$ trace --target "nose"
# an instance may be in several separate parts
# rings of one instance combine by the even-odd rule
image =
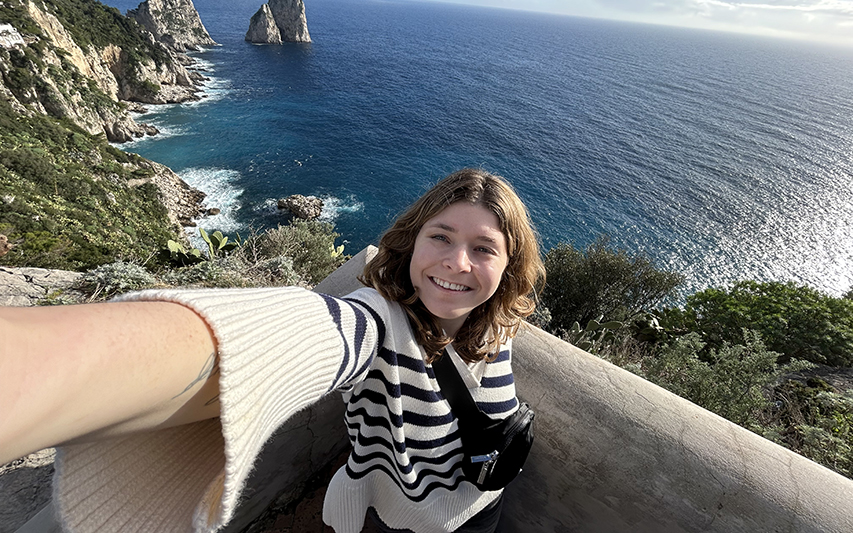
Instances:
[[[445,259],[445,265],[454,271],[463,272],[467,272],[471,270],[471,261],[466,249],[463,247],[454,247],[448,254]]]

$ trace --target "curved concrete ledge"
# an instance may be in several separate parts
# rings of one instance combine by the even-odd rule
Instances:
[[[536,409],[536,438],[530,460],[519,478],[507,490],[505,520],[508,531],[665,533],[670,532],[805,532],[840,533],[853,531],[853,485],[852,481],[736,425],[626,371],[578,349],[532,326],[518,337],[514,345],[513,367],[519,395]]]
[[[619,368],[578,349],[534,327],[525,328],[514,343],[514,370],[519,395],[536,409],[536,440],[524,472],[507,488],[502,532],[623,533],[717,532],[722,533],[794,532],[847,533],[853,531],[853,482]],[[249,482],[242,505],[226,532],[240,532],[273,502],[285,502],[299,497],[307,479],[340,454],[348,445],[343,422],[343,402],[335,393],[311,408],[301,412],[267,444]],[[355,278],[376,251],[372,247],[364,249],[314,290],[341,296],[361,286]],[[50,505],[18,532],[52,531]]]

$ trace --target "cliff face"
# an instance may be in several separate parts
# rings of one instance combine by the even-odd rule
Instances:
[[[249,42],[261,44],[278,44],[282,42],[311,42],[305,15],[305,8],[303,0],[270,0],[267,4],[263,5],[250,21],[250,26],[245,38]]]
[[[279,44],[282,42],[280,32],[268,4],[263,4],[259,10],[251,17],[249,29],[244,40],[254,43]]]
[[[153,36],[132,20],[94,0],[3,0],[0,4],[0,232],[0,242],[4,235],[13,248],[0,258],[0,265],[83,269],[124,257],[146,257],[165,247],[167,239],[185,239],[180,225],[188,225],[203,212],[203,193],[191,188],[168,168],[118,150],[105,141],[127,141],[157,131],[133,120],[126,102],[163,103],[196,99],[198,75],[186,67],[189,59],[156,42]]]
[[[124,142],[143,135],[156,133],[156,129],[136,123],[121,102],[129,101],[153,104],[174,103],[196,99],[201,76],[186,67],[191,61],[158,43],[153,37],[117,11],[89,0],[81,0],[54,5],[50,0],[36,1],[6,0],[0,4],[0,20],[10,23],[0,28],[0,91],[17,111],[35,112],[58,118],[67,118],[91,134],[105,133],[111,142]],[[92,17],[91,27],[86,27],[82,17]]]
[[[205,28],[191,0],[147,0],[138,5],[137,9],[128,11],[128,16],[134,19],[154,36],[156,40],[168,46],[175,51],[180,52],[191,50],[198,50],[202,47],[216,45]]]

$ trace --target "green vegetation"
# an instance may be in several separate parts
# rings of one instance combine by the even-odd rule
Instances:
[[[126,185],[128,179],[150,176],[151,170],[145,167],[141,157],[112,148],[102,137],[94,137],[66,120],[59,120],[41,115],[24,116],[14,112],[8,102],[0,99],[0,187],[2,191],[0,217],[0,233],[7,235],[15,248],[0,259],[2,265],[84,270],[122,258],[144,258],[164,247],[168,239],[176,237],[154,184],[147,184],[132,189]]]
[[[292,258],[296,274],[307,283],[312,285],[318,283],[332,272],[348,258],[343,253],[343,246],[335,247],[335,239],[339,236],[330,223],[294,219],[286,226],[279,226],[259,235],[251,236],[239,249],[239,256],[253,264],[262,264],[271,258],[286,257]]]
[[[169,61],[168,55],[160,46],[153,44],[144,37],[140,27],[134,20],[122,15],[118,9],[90,0],[43,0],[49,11],[54,14],[72,36],[77,45],[84,49],[93,46],[99,50],[109,45],[116,45],[127,54],[131,65],[144,61],[150,57],[158,66]]]
[[[751,281],[742,281],[727,289],[711,288],[689,296],[684,309],[669,310],[663,320],[670,329],[698,332],[709,346],[717,347],[726,342],[735,342],[734,336],[743,328],[756,329],[770,349],[781,353],[783,360],[798,359],[835,366],[853,366],[853,300],[829,297],[811,288],[790,283],[762,283]]]
[[[642,254],[630,255],[624,251],[611,249],[608,237],[602,237],[589,245],[585,251],[578,250],[569,244],[559,244],[545,255],[545,264],[548,275],[548,282],[542,295],[542,301],[552,314],[551,329],[558,331],[568,331],[574,322],[583,324],[602,317],[612,320],[627,320],[643,310],[652,308],[673,295],[676,287],[684,281],[680,274],[657,270],[650,258]]]
[[[730,288],[710,288],[687,297],[683,306],[658,307],[674,295],[681,277],[658,269],[649,258],[613,249],[603,237],[582,252],[562,243],[547,253],[548,284],[541,299],[548,308],[540,312],[538,322],[555,334],[767,438],[847,476],[853,477],[853,367],[853,289],[842,298],[834,298],[811,288],[790,283],[741,281]],[[834,388],[817,375],[841,376]]]
[[[189,253],[183,248],[185,255],[195,259],[168,261],[164,264],[149,262],[144,266],[139,263],[120,261],[99,266],[84,274],[78,289],[93,299],[105,299],[124,292],[151,287],[186,286],[227,288],[296,285],[309,287],[317,283],[348,259],[341,246],[333,246],[337,235],[329,224],[296,221],[287,226],[282,226],[252,235],[238,247],[239,239],[231,239],[218,231],[202,234],[209,248],[205,253],[193,247]],[[163,257],[173,258],[174,241],[170,241],[170,246],[163,250]]]

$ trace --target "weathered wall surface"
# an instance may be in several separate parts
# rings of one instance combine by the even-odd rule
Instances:
[[[514,345],[513,366],[519,394],[536,409],[536,439],[529,463],[515,483],[508,488],[505,512],[506,532],[551,532],[620,533],[716,532],[725,533],[785,532],[853,532],[853,482],[650,383],[533,327],[518,336]]]

